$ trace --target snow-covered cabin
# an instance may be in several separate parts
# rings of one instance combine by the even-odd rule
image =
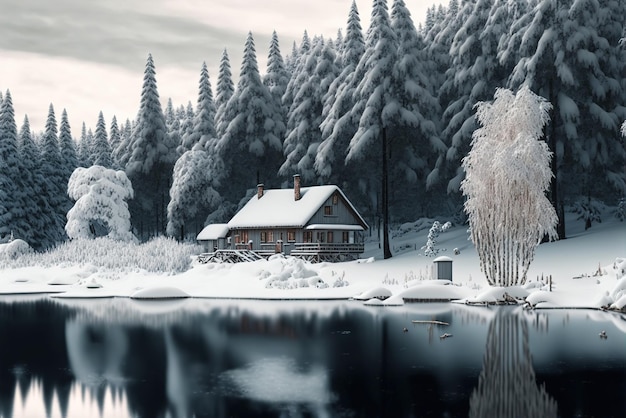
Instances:
[[[356,259],[363,251],[363,233],[368,229],[368,225],[339,187],[332,185],[301,187],[299,175],[294,175],[294,189],[274,189],[266,190],[262,184],[258,185],[257,192],[227,224],[230,238],[230,249],[250,249],[263,255],[278,253],[297,256],[314,261],[335,261]]]

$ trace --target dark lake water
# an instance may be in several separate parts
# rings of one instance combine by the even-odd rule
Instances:
[[[0,298],[0,417],[423,417],[626,417],[626,316],[610,313],[579,310],[525,311],[519,308],[483,308],[444,304],[413,304],[390,308],[368,307],[353,301],[329,302],[186,300],[167,302],[141,302],[125,299],[54,301],[48,298],[31,299]],[[449,322],[449,325],[413,324],[413,320]],[[608,338],[599,337],[604,330]]]

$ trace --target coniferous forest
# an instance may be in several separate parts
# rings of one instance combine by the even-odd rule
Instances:
[[[553,154],[552,169],[553,177],[548,197],[560,216],[559,235],[564,238],[563,211],[573,208],[590,211],[602,204],[616,205],[626,192],[626,150],[620,128],[626,116],[626,1],[614,0],[450,0],[449,5],[429,8],[424,23],[417,26],[403,0],[373,0],[370,26],[364,29],[355,2],[348,9],[346,25],[333,39],[305,34],[286,54],[275,31],[267,48],[267,68],[259,69],[253,33],[247,35],[236,85],[233,78],[232,51],[224,50],[217,75],[209,75],[206,64],[199,63],[198,96],[184,105],[160,100],[157,85],[157,57],[147,56],[137,118],[105,121],[101,112],[95,127],[69,127],[67,113],[50,104],[44,132],[31,132],[28,117],[16,122],[10,89],[0,96],[0,242],[19,237],[41,251],[67,239],[64,228],[73,202],[67,194],[67,182],[75,168],[97,165],[124,171],[134,186],[134,198],[129,201],[133,232],[141,240],[164,234],[192,240],[206,223],[226,222],[263,182],[266,188],[292,187],[292,175],[300,174],[303,185],[338,184],[373,226],[385,219],[392,225],[422,217],[446,217],[463,222],[462,161],[469,151],[473,132],[478,126],[475,116],[476,103],[492,100],[498,86],[515,91],[524,85],[551,103],[552,109],[543,136]]]

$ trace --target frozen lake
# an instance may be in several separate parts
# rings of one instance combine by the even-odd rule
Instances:
[[[315,302],[186,299],[166,302],[141,302],[125,299],[61,301],[32,297],[4,297],[0,299],[0,417],[228,417],[233,416],[280,417],[535,416],[626,416],[626,316],[589,310],[524,311],[520,308],[483,308],[449,304],[410,304],[394,308],[366,307],[355,301]],[[430,324],[434,319],[450,325]]]

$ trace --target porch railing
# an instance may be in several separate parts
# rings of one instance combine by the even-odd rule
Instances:
[[[361,243],[295,243],[294,247],[291,251],[291,255],[301,255],[308,254],[312,255],[317,254],[331,253],[354,254],[359,254],[364,252],[364,245]]]

